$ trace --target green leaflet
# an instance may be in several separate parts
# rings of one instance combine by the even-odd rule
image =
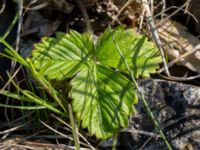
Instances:
[[[119,27],[115,29],[107,29],[100,37],[97,43],[96,49],[97,53],[96,55],[99,62],[104,65],[119,69],[119,70],[127,72],[125,65],[122,60],[116,48],[118,47],[121,51],[123,55],[131,70],[132,70],[135,77],[149,77],[150,73],[155,73],[156,69],[159,68],[159,63],[163,62],[162,61],[161,56],[160,58],[159,53],[152,42],[148,42],[146,38],[145,37],[138,34],[132,29],[125,30],[121,27]]]
[[[43,38],[41,42],[35,45],[35,49],[33,50],[31,59],[36,69],[49,80],[57,80],[62,81],[68,78],[73,78],[70,82],[72,87],[69,92],[72,102],[73,109],[76,114],[76,118],[82,128],[87,128],[91,136],[94,135],[98,138],[103,139],[110,137],[122,127],[126,127],[128,124],[128,116],[135,112],[134,104],[137,104],[137,96],[133,85],[129,79],[119,72],[127,72],[126,68],[116,48],[119,48],[122,52],[123,56],[130,67],[133,71],[135,77],[141,76],[144,77],[148,77],[150,73],[154,73],[161,60],[157,50],[152,43],[147,41],[145,37],[139,35],[132,29],[125,30],[121,27],[114,29],[107,29],[100,37],[95,46],[91,35],[88,33],[80,34],[75,31],[71,31],[67,34],[61,33],[57,33],[55,38]]]
[[[74,111],[76,112],[77,119],[82,122],[82,127],[85,128],[87,127],[91,134],[91,135],[95,135],[99,138],[106,138],[110,136],[120,128],[118,127],[126,127],[128,124],[128,115],[134,113],[134,106],[137,102],[137,98],[135,93],[133,89],[132,83],[118,72],[100,65],[97,65],[93,68],[84,68],[72,81],[72,86],[71,95],[74,99],[73,104]]]
[[[35,44],[35,48],[32,52],[32,58],[31,58],[34,63],[34,66],[39,70],[40,74],[45,76],[49,79],[56,79],[61,80],[65,79],[74,75],[85,65],[89,58],[94,46],[91,35],[87,33],[86,33],[82,35],[74,31],[70,31],[70,33],[69,34],[65,34],[60,32],[56,34],[56,38],[43,38],[41,43]]]

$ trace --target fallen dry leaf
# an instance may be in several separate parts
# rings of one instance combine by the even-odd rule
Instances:
[[[181,24],[171,20],[165,20],[163,23],[159,24],[158,28],[157,28],[161,39],[162,39],[164,46],[165,51],[167,54],[169,58],[169,60],[173,60],[179,57],[187,52],[192,51],[196,45],[200,44],[200,40],[198,39],[194,36],[182,25]],[[177,62],[178,65],[182,65],[195,72],[200,73],[200,49],[181,59]]]

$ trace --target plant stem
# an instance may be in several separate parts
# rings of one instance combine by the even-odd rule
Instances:
[[[112,150],[116,150],[116,148],[118,140],[118,134],[116,133],[114,133],[113,137],[113,141]]]
[[[144,96],[139,87],[134,77],[133,73],[127,63],[119,47],[116,42],[114,35],[111,37],[113,37],[113,41],[115,44],[117,50],[122,60],[126,67],[126,68],[128,71],[131,77],[131,79],[139,94],[139,96],[141,99],[143,103],[145,109],[151,120],[155,126],[156,128],[159,132],[162,138],[168,149],[168,150],[172,150],[172,148],[168,141],[167,140],[162,130],[161,129],[159,124],[156,118],[153,113],[150,109],[148,104],[144,97]]]
[[[77,129],[73,114],[73,111],[70,103],[69,102],[68,106],[70,121],[72,129],[72,132],[74,139],[76,150],[80,150],[79,138],[77,133]]]

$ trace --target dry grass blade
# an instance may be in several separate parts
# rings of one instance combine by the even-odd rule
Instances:
[[[162,137],[158,134],[154,133],[141,130],[131,129],[125,129],[119,132],[128,132],[132,133],[141,134],[152,137],[158,139],[156,138],[160,138]]]
[[[25,124],[14,127],[7,130],[1,131],[0,134],[4,134],[12,132],[28,124],[30,122],[26,123]]]
[[[72,136],[66,135],[64,134],[51,127],[51,126],[40,120],[39,120],[41,123],[49,129],[58,134],[72,141],[74,141],[74,138],[70,137]],[[79,143],[85,146],[88,147],[90,147],[88,145],[82,142]]]
[[[200,74],[198,75],[187,77],[179,77],[169,76],[165,76],[160,74],[158,75],[166,79],[176,81],[188,81],[193,80],[199,78],[200,78]]]
[[[188,51],[181,55],[175,59],[168,63],[167,67],[169,68],[173,66],[175,63],[188,56],[194,53],[198,50],[200,50],[200,44],[199,44],[196,46],[195,47],[192,51]],[[160,73],[164,71],[166,69],[164,68],[160,68],[162,69],[158,70],[158,73]]]
[[[122,7],[119,11],[115,17],[114,15],[114,17],[111,24],[113,24],[116,20],[117,22],[117,20],[119,16],[125,8],[133,2],[133,0],[128,0]],[[110,3],[112,3],[111,1]]]
[[[36,150],[36,148],[31,147],[33,146],[28,146],[16,144],[15,143],[13,144],[10,143],[9,142],[12,142],[12,141],[8,141],[8,142],[8,143],[4,143],[1,144],[0,148],[1,150],[5,150],[12,149],[12,147],[16,149],[16,148],[19,149],[23,149],[32,150]]]
[[[32,150],[32,149],[36,150],[39,148],[33,148],[33,144],[31,147],[27,144],[26,143],[27,140],[31,138],[32,138],[38,134],[43,132],[45,130],[41,130],[41,131],[35,133],[29,136],[23,135],[12,135],[11,140],[13,144],[9,143],[7,145],[7,141],[10,139],[6,140],[8,139],[5,139],[5,142],[2,143],[2,147],[0,147],[1,150],[7,150],[13,148],[11,147],[15,148],[19,147],[21,148],[25,148],[29,149],[30,148]],[[22,144],[20,145],[19,143],[23,143],[23,146]]]
[[[20,67],[18,67],[14,73],[5,84],[3,87],[3,88],[0,89],[0,91],[3,90],[4,90],[9,86],[12,81],[16,76],[22,67],[21,65]]]
[[[6,6],[6,0],[3,0],[2,5],[0,9],[0,14],[3,12]]]
[[[49,5],[49,2],[47,1],[44,2],[35,6],[32,6],[31,8],[31,6],[33,3],[31,0],[25,9],[25,12],[29,10],[39,10]],[[35,2],[36,2],[36,1],[35,0]]]
[[[16,43],[15,48],[17,52],[19,50],[20,36],[22,26],[23,20],[23,0],[19,0],[18,3],[18,8],[19,12],[18,10],[19,14],[18,12],[19,17],[17,18],[19,18],[18,23],[17,35],[16,39]],[[11,73],[12,75],[15,69],[16,63],[16,62],[13,60],[11,64]]]
[[[78,131],[78,135],[86,142],[86,145],[87,143],[89,147],[93,150],[95,150],[95,149],[83,135],[79,132]],[[52,114],[53,117],[65,125],[69,128],[72,129],[72,127],[63,120],[60,118]]]
[[[162,8],[161,14],[161,18],[162,20],[164,16],[164,12],[166,8],[166,1],[164,0],[162,0],[163,5]]]
[[[183,10],[184,12],[187,8],[188,4],[187,2],[185,3],[181,6],[180,7],[172,6],[166,9],[165,9],[163,13],[169,11],[171,9],[175,8],[176,9],[173,13],[169,15],[165,18],[163,19],[158,23],[157,24],[156,26],[159,26],[160,25],[167,20],[176,14],[180,11]],[[198,21],[194,15],[188,11],[186,11],[188,15],[189,14],[197,23]],[[157,15],[153,17],[156,17],[161,14],[157,14]]]

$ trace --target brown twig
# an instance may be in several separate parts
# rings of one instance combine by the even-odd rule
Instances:
[[[62,136],[72,141],[74,141],[74,139],[71,135],[67,135],[62,133],[59,131],[55,129],[50,125],[49,125],[44,122],[40,120],[38,121],[41,123],[46,127],[55,133],[57,133],[57,134]],[[83,145],[85,145],[83,146],[90,147],[88,145],[82,142],[79,143]]]
[[[183,8],[188,6],[188,3],[187,2],[185,3],[181,6],[179,7],[173,6],[167,9],[165,9],[165,12],[169,10],[169,9],[176,8],[178,9],[176,10],[171,14],[169,15],[165,18],[160,21],[157,25],[157,26],[161,24],[166,20],[170,18],[174,15],[181,10],[185,11],[183,10],[186,10]],[[194,16],[194,15],[187,11],[188,14],[193,17],[193,20],[194,18],[197,23],[198,21]],[[157,17],[157,16],[158,15],[154,16]]]
[[[165,10],[166,8],[166,1],[164,0],[162,0],[163,6],[162,5],[161,15],[161,19],[163,19]]]
[[[153,137],[149,137],[139,149],[139,150],[143,150],[146,145],[153,139]]]
[[[67,123],[65,121],[58,117],[53,114],[52,115],[53,117],[66,126],[68,127],[66,128],[70,128],[68,129],[72,130],[72,127]],[[84,136],[85,135],[82,135],[79,131],[78,134],[86,143],[87,145],[88,143],[88,146],[92,149],[90,150],[95,150],[95,149]]]
[[[133,2],[133,0],[128,0],[122,7],[112,21],[112,23],[110,24],[112,24],[117,20],[119,16],[125,8]]]
[[[175,63],[188,56],[192,54],[198,50],[200,50],[200,44],[197,45],[197,47],[196,45],[192,51],[188,51],[175,59],[168,63],[167,67],[169,68],[173,66]],[[161,68],[161,69],[156,72],[159,73],[160,73],[164,71],[165,69],[166,68]]]
[[[83,19],[84,18],[86,23],[86,27],[89,32],[93,33],[93,32],[90,21],[87,11],[82,1],[83,0],[75,0],[77,4],[78,4],[83,15]]]
[[[172,6],[170,7],[165,9],[163,13],[169,11],[171,9],[178,9],[180,12],[182,10],[183,11],[186,9],[175,6]],[[169,15],[165,18],[162,19],[161,22],[159,22],[156,26],[160,25],[162,23],[166,20],[170,18],[178,12],[176,11],[173,12],[173,13]],[[194,15],[188,11],[187,10],[187,14],[190,16],[198,23],[198,21]],[[153,17],[156,18],[160,15],[162,14],[160,13],[157,14]]]
[[[169,76],[165,76],[161,74],[158,75],[166,79],[174,81],[188,81],[193,80],[199,78],[200,78],[200,74],[198,75],[187,77],[181,77]]]
[[[152,137],[158,139],[156,138],[160,138],[162,137],[158,134],[151,132],[143,131],[143,130],[129,129],[124,129],[119,132],[127,132],[134,133],[141,134]]]

